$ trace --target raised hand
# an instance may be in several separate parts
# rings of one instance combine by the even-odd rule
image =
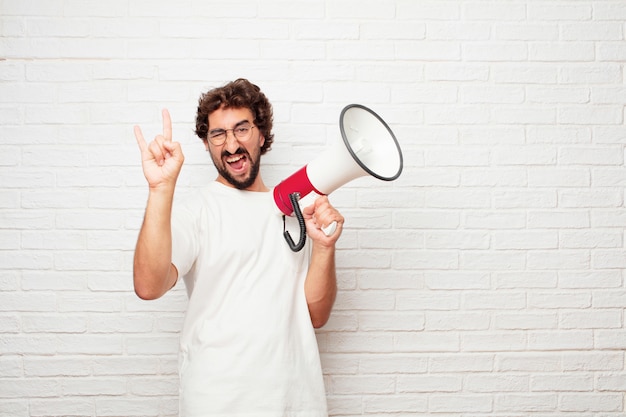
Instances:
[[[149,144],[145,141],[140,126],[134,126],[134,133],[141,152],[142,166],[144,174],[150,187],[154,189],[165,187],[174,187],[184,161],[184,156],[179,142],[172,142],[172,124],[170,115],[167,109],[163,109],[162,113],[163,121],[163,131],[161,135],[157,135],[153,141]]]
[[[302,213],[306,224],[307,233],[313,241],[320,243],[326,246],[333,246],[341,234],[344,221],[343,217],[330,203],[327,196],[320,196],[315,200],[313,204],[302,209]],[[334,222],[336,222],[336,230],[327,236],[322,229],[327,227]]]

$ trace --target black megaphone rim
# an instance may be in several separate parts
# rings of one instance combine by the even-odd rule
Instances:
[[[403,155],[397,139],[395,135],[388,125],[377,113],[365,106],[360,104],[350,104],[344,107],[340,115],[340,131],[345,145],[350,154],[360,167],[364,169],[369,174],[381,180],[388,181],[393,181],[399,177],[403,169]],[[379,173],[374,172],[361,161],[354,151],[353,151],[344,128],[344,122],[343,122],[345,113],[352,108],[358,108],[367,111],[377,119],[387,130],[394,142],[400,159],[398,171],[393,176],[387,177],[377,174]]]

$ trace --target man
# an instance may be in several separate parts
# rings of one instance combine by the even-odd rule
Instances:
[[[335,244],[341,233],[344,219],[324,195],[302,210],[309,239],[308,250],[294,253],[283,239],[284,220],[275,207],[271,191],[262,180],[259,170],[261,156],[269,150],[273,141],[271,104],[257,86],[244,79],[239,79],[201,95],[195,127],[218,172],[217,178],[192,196],[174,202],[175,184],[184,160],[180,144],[172,140],[171,120],[167,110],[163,110],[163,133],[147,144],[139,127],[135,126],[135,134],[141,153],[143,171],[149,185],[148,201],[134,256],[134,285],[136,294],[143,299],[158,299],[175,285],[179,277],[184,277],[190,299],[181,335],[179,364],[180,382],[180,417],[223,416],[327,416],[325,393],[314,328],[323,326],[328,319],[336,296]],[[337,222],[337,232],[327,237],[319,228]]]

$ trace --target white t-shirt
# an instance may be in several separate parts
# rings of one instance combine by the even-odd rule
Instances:
[[[327,417],[327,405],[317,343],[309,314],[304,292],[304,282],[308,266],[308,247],[297,253],[292,252],[283,238],[283,219],[273,201],[272,192],[254,192],[242,191],[214,182],[181,204],[175,203],[172,215],[172,261],[185,281],[190,299],[181,336],[180,351],[180,417],[230,416],[281,417],[292,416]],[[292,234],[294,241],[298,241],[298,234]],[[288,222],[295,222],[294,218],[287,218]]]

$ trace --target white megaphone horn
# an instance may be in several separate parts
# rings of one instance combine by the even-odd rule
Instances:
[[[314,160],[297,171],[274,188],[274,200],[279,210],[285,215],[290,216],[295,213],[300,223],[300,241],[296,246],[286,231],[285,237],[293,251],[298,251],[304,246],[305,234],[304,221],[300,212],[300,205],[305,206],[321,195],[328,195],[343,185],[359,177],[369,175],[385,181],[392,181],[398,178],[403,168],[403,156],[396,137],[382,118],[369,108],[358,104],[351,104],[342,109],[339,122],[343,143],[339,142],[324,152]],[[336,224],[332,223],[322,229],[329,236],[335,232]]]

